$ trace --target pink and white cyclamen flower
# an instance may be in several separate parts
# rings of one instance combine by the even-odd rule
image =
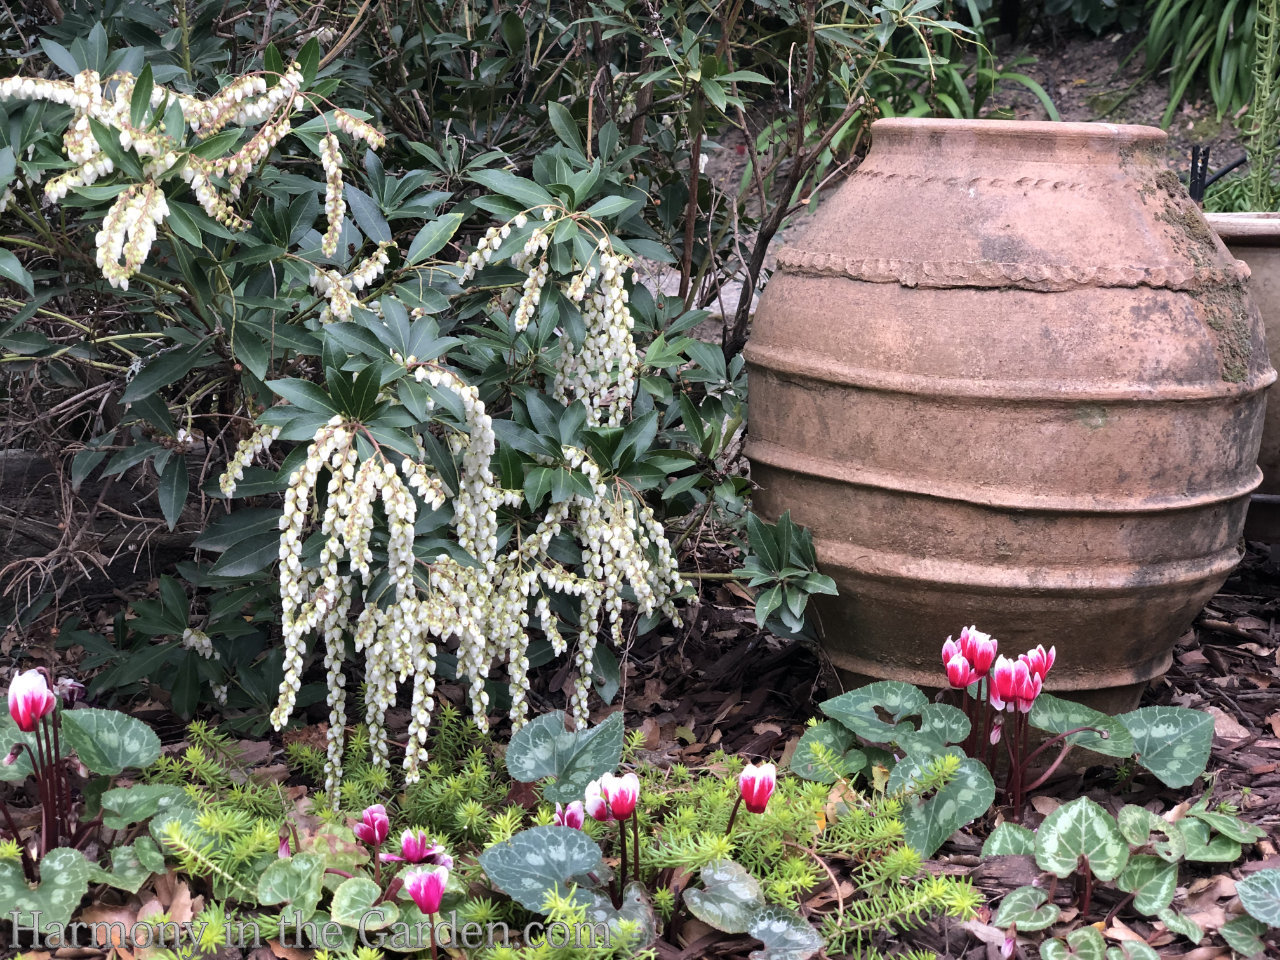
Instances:
[[[765,812],[768,802],[776,786],[776,767],[774,763],[752,764],[747,765],[740,774],[738,783],[741,800],[749,812],[760,815]]]
[[[441,866],[449,869],[453,868],[453,859],[446,853],[441,845],[431,843],[425,831],[405,830],[401,837],[401,855],[383,853],[380,858],[385,862],[406,862],[416,864],[424,863]]]
[[[422,913],[430,916],[439,912],[447,884],[450,870],[445,866],[438,866],[432,869],[423,869],[412,871],[404,877],[404,889]]]
[[[626,819],[632,815],[638,802],[639,788],[638,777],[633,773],[628,773],[621,776],[606,774],[599,779],[588,784],[584,801],[585,812],[594,819],[601,822]]]
[[[49,686],[44,674],[39,669],[31,669],[17,675],[10,684],[8,695],[9,713],[21,732],[30,733],[35,731],[41,719],[53,711],[56,703],[55,695]]]

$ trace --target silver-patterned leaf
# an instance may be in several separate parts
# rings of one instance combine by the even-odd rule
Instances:
[[[581,831],[561,826],[539,826],[522,831],[504,842],[491,846],[479,855],[479,863],[494,884],[530,911],[541,914],[547,894],[556,890],[560,896],[567,896],[570,878],[592,871],[602,858],[599,846]],[[581,899],[588,900],[584,892]]]
[[[1016,824],[1006,822],[997,825],[984,843],[981,854],[984,858],[991,856],[1022,855],[1034,856],[1035,846],[1035,835],[1033,831]]]
[[[343,881],[334,892],[330,908],[331,920],[344,926],[361,928],[365,930],[380,930],[391,925],[398,917],[397,905],[389,902],[377,903],[383,891],[373,880],[363,877],[351,877]]]
[[[1219,928],[1218,932],[1234,951],[1245,958],[1263,955],[1267,947],[1259,937],[1268,930],[1266,925],[1249,916],[1242,915],[1234,918]]]
[[[949,704],[937,703],[928,703],[920,710],[921,722],[919,734],[933,737],[945,744],[960,743],[964,741],[971,731],[971,722],[962,710]]]
[[[118,830],[153,817],[165,807],[185,799],[185,793],[181,787],[156,784],[136,784],[129,787],[123,787],[107,790],[102,796],[103,823],[107,828]]]
[[[1045,929],[1057,920],[1060,915],[1060,910],[1055,904],[1047,903],[1047,894],[1042,888],[1031,886],[1022,886],[1012,891],[1005,896],[992,920],[992,924],[997,927],[1008,927],[1015,924],[1020,932],[1032,932]]]
[[[100,775],[113,776],[129,768],[146,768],[158,758],[160,751],[160,740],[146,723],[115,710],[88,708],[63,711],[61,718],[63,738],[87,768]]]
[[[820,707],[826,715],[842,723],[872,743],[887,743],[894,740],[897,724],[908,716],[918,715],[929,702],[924,694],[912,685],[896,681],[879,681],[822,702]],[[893,719],[893,724],[885,723],[877,711],[882,711]]]
[[[1157,856],[1140,854],[1131,858],[1116,880],[1117,885],[1121,890],[1134,894],[1134,907],[1140,912],[1149,916],[1159,913],[1170,905],[1176,892],[1177,882],[1177,865]]]
[[[1128,758],[1134,751],[1134,741],[1124,725],[1115,718],[1080,704],[1042,693],[1034,702],[1029,718],[1031,726],[1056,735],[1085,726],[1097,728],[1102,732],[1082,731],[1065,738],[1065,742],[1108,756]]]
[[[684,900],[691,913],[700,920],[721,931],[732,934],[747,933],[755,913],[765,904],[760,886],[754,877],[735,861],[718,859],[703,867],[701,873],[703,888],[687,888],[684,892]]]
[[[1156,950],[1144,942],[1136,941],[1124,941],[1118,946],[1109,948],[1107,952],[1107,960],[1161,960]]]
[[[37,733],[22,733],[7,712],[0,712],[0,756],[7,755],[15,745],[22,744],[26,747],[19,755],[13,764],[7,765],[0,764],[0,781],[21,782],[33,774],[32,758],[36,756],[37,742]]]
[[[626,946],[629,955],[639,955],[656,941],[658,934],[658,922],[657,917],[642,885],[632,881],[623,892],[621,906],[615,910],[607,897],[599,893],[591,893],[592,900],[587,909],[586,921],[591,925],[604,924],[608,925],[610,946],[615,949]],[[628,928],[632,931],[633,939],[625,939]]]
[[[1171,908],[1166,908],[1157,914],[1158,919],[1172,932],[1182,935],[1197,946],[1204,938],[1204,932],[1198,923],[1188,917],[1178,913]]]
[[[1235,816],[1224,812],[1208,810],[1206,797],[1189,809],[1188,815],[1206,823],[1217,833],[1241,843],[1251,843],[1265,836],[1265,831],[1254,825],[1246,823]]]
[[[511,776],[518,781],[530,783],[546,778],[553,780],[542,789],[544,798],[553,802],[569,802],[582,799],[588,783],[616,769],[623,749],[624,723],[621,711],[613,713],[600,724],[587,730],[570,731],[565,728],[566,716],[563,711],[556,711],[536,718],[513,734],[506,756],[506,765]]]
[[[819,952],[824,946],[823,938],[812,926],[794,911],[778,905],[769,905],[757,909],[747,932],[764,944],[764,949],[753,951],[749,956],[749,960],[808,960]]]
[[[1102,935],[1094,926],[1085,926],[1070,933],[1065,940],[1054,938],[1043,943],[1040,948],[1041,960],[1105,960],[1106,944]]]
[[[1185,859],[1194,862],[1234,862],[1242,856],[1243,850],[1241,843],[1223,835],[1212,835],[1208,824],[1196,818],[1186,817],[1173,824],[1183,836],[1186,848]]]
[[[16,861],[0,861],[0,897],[5,919],[15,921],[17,925],[29,927],[34,925],[43,931],[49,925],[61,927],[66,925],[87,891],[90,878],[90,864],[79,851],[71,848],[56,848],[40,860],[40,883],[33,889],[26,883],[21,864]]]
[[[990,808],[995,796],[995,784],[985,766],[973,758],[962,761],[956,775],[931,797],[925,800],[915,799],[904,806],[901,816],[904,826],[904,838],[908,844],[927,860],[957,830],[981,816]]]
[[[851,776],[863,768],[867,762],[865,754],[855,748],[857,742],[854,734],[841,724],[834,721],[823,721],[805,730],[794,751],[789,769],[801,778],[822,783],[835,783],[837,772],[846,777]],[[813,744],[822,744],[839,758],[835,763],[836,771],[814,762],[812,750]]]
[[[1122,808],[1117,819],[1120,832],[1133,847],[1150,847],[1156,855],[1171,863],[1176,863],[1184,857],[1186,852],[1186,842],[1182,833],[1168,821],[1145,808],[1130,804]],[[1155,834],[1165,839],[1152,839]]]
[[[1188,786],[1204,773],[1209,759],[1213,732],[1213,716],[1201,711],[1169,706],[1143,707],[1117,717],[1134,738],[1136,760],[1167,786],[1177,788]]]
[[[1098,879],[1106,881],[1116,879],[1129,859],[1129,848],[1114,819],[1095,802],[1086,797],[1079,797],[1051,812],[1037,830],[1035,855],[1038,866],[1063,880],[1075,871],[1081,857],[1086,858],[1090,870]]]
[[[1258,871],[1238,883],[1236,890],[1245,909],[1253,918],[1272,927],[1280,927],[1280,869],[1271,868]]]
[[[310,919],[316,910],[322,895],[325,863],[322,857],[314,853],[300,853],[291,857],[277,860],[270,864],[258,880],[258,901],[264,905],[270,905],[287,903],[292,906],[288,913],[291,919],[297,914],[302,914],[298,922],[304,922]]]
[[[90,864],[90,878],[92,882],[105,884],[130,893],[136,893],[155,871],[149,866],[143,863],[133,845],[113,847],[110,854],[112,867],[109,872],[96,864]],[[154,849],[154,842],[143,836],[136,843],[147,843]]]

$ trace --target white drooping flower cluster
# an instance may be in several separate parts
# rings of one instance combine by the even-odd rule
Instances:
[[[218,660],[220,657],[206,633],[198,629],[188,627],[184,630],[181,640],[181,646],[194,651],[205,659]]]
[[[260,425],[254,428],[238,445],[219,480],[220,491],[227,497],[233,496],[237,484],[243,477],[245,468],[252,463],[257,455],[266,451],[281,432],[280,426]]]
[[[318,296],[324,297],[328,302],[320,317],[320,323],[349,320],[354,306],[358,302],[355,293],[371,285],[381,276],[389,262],[388,249],[397,247],[393,242],[387,241],[379,244],[375,252],[363,260],[349,273],[345,275],[335,270],[318,268],[312,272],[310,280],[312,288]]]
[[[153,84],[145,117],[136,126],[132,121],[132,99],[137,82],[134,75],[121,71],[105,78],[89,69],[64,82],[17,76],[0,80],[0,99],[44,100],[72,107],[73,117],[63,136],[63,148],[74,168],[47,181],[44,194],[52,202],[61,202],[72,189],[87,186],[117,170],[94,134],[92,122],[103,124],[118,140],[121,148],[137,155],[144,179],[128,185],[108,213],[97,236],[97,261],[109,283],[124,290],[148,255],[160,223],[170,214],[161,182],[184,159],[179,173],[209,217],[234,230],[250,226],[233,207],[250,175],[292,129],[291,114],[312,104],[302,90],[305,76],[296,61],[270,86],[266,75],[257,73],[237,78],[206,100]],[[185,125],[196,141],[205,141],[229,125],[258,129],[246,143],[218,157],[201,157],[162,125],[158,113],[171,102],[180,105]],[[342,196],[342,157],[337,137],[331,133],[322,140],[321,159],[326,177],[326,254],[334,256],[346,211]],[[369,124],[341,110],[332,111],[332,122],[338,129],[378,150],[386,139]]]
[[[633,337],[634,319],[630,311],[626,275],[630,261],[615,253],[606,233],[599,239],[595,253],[587,264],[575,263],[575,274],[564,290],[565,296],[580,308],[587,333],[580,347],[563,338],[552,395],[565,404],[584,400],[591,425],[617,426],[623,423],[636,387],[639,357]],[[550,205],[531,211],[544,222],[533,229],[518,252],[501,250],[513,229],[522,230],[529,221],[524,213],[500,227],[491,227],[462,264],[459,282],[465,285],[499,253],[509,253],[511,265],[527,275],[520,289],[506,291],[501,300],[516,331],[524,331],[534,319],[550,278],[549,248],[558,212]],[[580,220],[580,224],[604,234],[602,225],[582,215],[559,213]]]
[[[158,224],[170,213],[164,192],[150,180],[144,184],[134,184],[127,188],[108,212],[96,237],[96,262],[109,283],[123,290],[128,290],[129,280],[140,268],[155,239]]]
[[[412,713],[404,762],[406,779],[415,780],[427,758],[426,741],[432,712],[437,643],[457,643],[458,675],[467,677],[476,723],[485,728],[490,705],[484,684],[498,662],[507,665],[512,704],[509,715],[517,726],[526,721],[529,629],[541,628],[558,655],[567,647],[550,600],[555,593],[579,599],[580,637],[574,663],[579,673],[571,708],[579,722],[585,722],[597,633],[607,623],[616,642],[622,639],[623,592],[629,590],[642,615],[661,609],[676,618],[672,597],[683,587],[664,531],[650,509],[602,480],[598,468],[581,449],[563,448],[563,464],[585,476],[592,490],[546,508],[532,529],[516,527],[512,542],[501,543],[499,511],[523,505],[524,491],[504,489],[490,468],[497,446],[492,421],[478,390],[446,367],[392,354],[421,383],[457,397],[463,422],[449,429],[444,443],[459,462],[458,489],[453,494],[433,468],[420,437],[416,452],[393,463],[383,451],[361,460],[355,440],[362,427],[335,417],[317,431],[286,491],[279,556],[286,673],[272,723],[281,727],[292,713],[311,637],[322,639],[329,687],[330,727],[326,784],[335,801],[342,768],[343,730],[347,721],[344,665],[347,635],[364,663],[366,716],[376,764],[389,766],[384,719],[400,688],[412,676]],[[438,510],[452,500],[454,535],[471,560],[463,563],[451,555],[415,556],[414,525],[421,503]],[[377,576],[370,545],[379,501],[387,531],[386,587],[376,596],[369,591]],[[569,570],[549,555],[552,540],[566,531],[576,534],[582,548],[583,570]],[[302,543],[317,525],[323,542],[317,566],[302,565]],[[352,625],[347,614],[358,596],[362,610]],[[322,511],[314,493],[325,481],[327,499]]]
[[[566,404],[582,400],[588,408],[591,423],[621,426],[635,390],[639,359],[633,335],[634,323],[624,276],[630,263],[613,252],[606,237],[598,242],[599,267],[587,264],[570,284],[567,295],[580,305],[587,332],[582,346],[574,351],[567,343],[558,357],[553,395]]]

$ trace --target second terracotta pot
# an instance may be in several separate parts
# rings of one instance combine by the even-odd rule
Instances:
[[[1243,274],[1159,156],[1165,134],[1152,128],[1111,125],[893,119],[876,122],[869,156],[796,242],[778,252],[778,269],[762,296],[750,345],[750,456],[758,509],[770,516],[786,510],[813,530],[820,565],[838,581],[840,596],[819,605],[827,650],[843,673],[938,685],[940,642],[968,623],[994,633],[1013,653],[1037,643],[1057,645],[1058,661],[1048,684],[1110,710],[1132,707],[1145,681],[1167,669],[1173,644],[1234,565],[1249,492],[1257,485],[1264,388],[1275,378],[1264,348],[1261,323],[1242,286]]]
[[[1206,220],[1226,245],[1231,254],[1248,265],[1250,272],[1247,288],[1261,315],[1266,332],[1266,339],[1273,366],[1280,360],[1280,213],[1206,213]],[[1263,476],[1262,482],[1252,497],[1245,525],[1245,538],[1280,544],[1280,398],[1272,398],[1268,403],[1258,462]]]

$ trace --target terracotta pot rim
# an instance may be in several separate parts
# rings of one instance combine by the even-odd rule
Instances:
[[[1167,133],[1159,128],[1146,125],[1097,122],[1022,121],[1014,120],[894,117],[878,119],[871,124],[872,136],[897,133],[911,134],[930,133],[970,133],[1002,140],[1012,137],[1031,139],[1051,139],[1061,141],[1096,142],[1100,137],[1118,143],[1160,143],[1167,140]]]
[[[1240,243],[1245,245],[1266,246],[1280,246],[1280,212],[1251,211],[1250,212],[1216,213],[1205,213],[1206,220],[1217,235],[1226,243]]]

